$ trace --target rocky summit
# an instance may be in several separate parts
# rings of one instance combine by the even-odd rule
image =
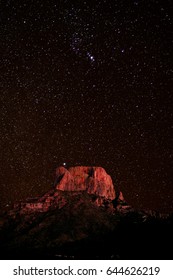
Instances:
[[[115,193],[115,189],[113,185],[111,177],[110,177],[102,167],[90,167],[79,166],[75,167],[72,167],[68,170],[63,167],[61,167],[57,168],[56,173],[56,186],[55,186],[57,190],[68,191],[85,191],[90,194],[93,194],[106,199],[114,200],[116,196]]]
[[[95,259],[159,259],[169,258],[168,248],[169,246],[172,260],[173,247],[171,250],[173,230],[173,215],[163,217],[154,213],[147,213],[146,211],[136,210],[125,202],[122,192],[117,190],[118,188],[114,186],[111,177],[107,173],[104,168],[100,167],[77,166],[67,169],[61,166],[56,169],[55,180],[53,185],[46,193],[42,194],[38,197],[32,198],[16,203],[13,209],[9,211],[0,218],[0,255],[1,259]]]
[[[107,174],[104,168],[100,167],[96,167],[78,166],[67,169],[61,166],[56,169],[56,173],[54,185],[50,190],[40,197],[27,199],[25,202],[16,203],[14,208],[11,212],[13,215],[18,209],[20,213],[33,212],[46,212],[50,210],[50,209],[61,208],[67,203],[67,199],[64,199],[68,192],[72,196],[82,193],[86,193],[92,196],[93,202],[98,206],[102,206],[106,203],[111,205],[111,202],[114,201],[117,196],[115,190],[111,177]]]

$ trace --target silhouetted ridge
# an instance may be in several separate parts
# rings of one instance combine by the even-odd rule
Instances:
[[[169,258],[167,247],[172,254],[171,248],[173,231],[173,216],[156,215],[149,212],[136,210],[132,207],[128,205],[124,199],[122,192],[115,188],[111,178],[102,167],[75,166],[68,169],[63,167],[57,167],[54,186],[44,194],[39,197],[29,199],[15,204],[14,208],[5,215],[0,221],[0,254],[2,258],[13,259],[79,259],[159,259]]]

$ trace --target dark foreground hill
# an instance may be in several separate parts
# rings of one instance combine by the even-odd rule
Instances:
[[[41,197],[19,203],[1,219],[0,229],[0,251],[1,259],[173,259],[173,244],[172,240],[173,232],[173,216],[156,215],[156,213],[147,213],[143,211],[137,211],[128,205],[124,200],[122,193],[118,193],[114,187],[111,178],[102,167],[78,167],[67,169],[61,167],[56,170],[56,178],[54,187]]]

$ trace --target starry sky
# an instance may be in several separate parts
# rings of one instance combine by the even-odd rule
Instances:
[[[173,74],[173,4],[171,0],[107,0],[79,1],[65,0],[61,1],[47,0],[42,1],[34,0],[8,0],[0,2],[0,150],[0,209],[8,208],[14,201],[41,194],[52,186],[56,167],[65,163],[69,166],[82,165],[92,165],[104,167],[111,176],[116,187],[122,190],[127,201],[137,207],[168,212],[173,211],[173,100],[172,88]]]

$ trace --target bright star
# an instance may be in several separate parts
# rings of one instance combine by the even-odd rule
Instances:
[[[92,61],[90,62],[94,62],[95,60],[94,56],[92,55],[88,52],[87,53],[88,58]]]

